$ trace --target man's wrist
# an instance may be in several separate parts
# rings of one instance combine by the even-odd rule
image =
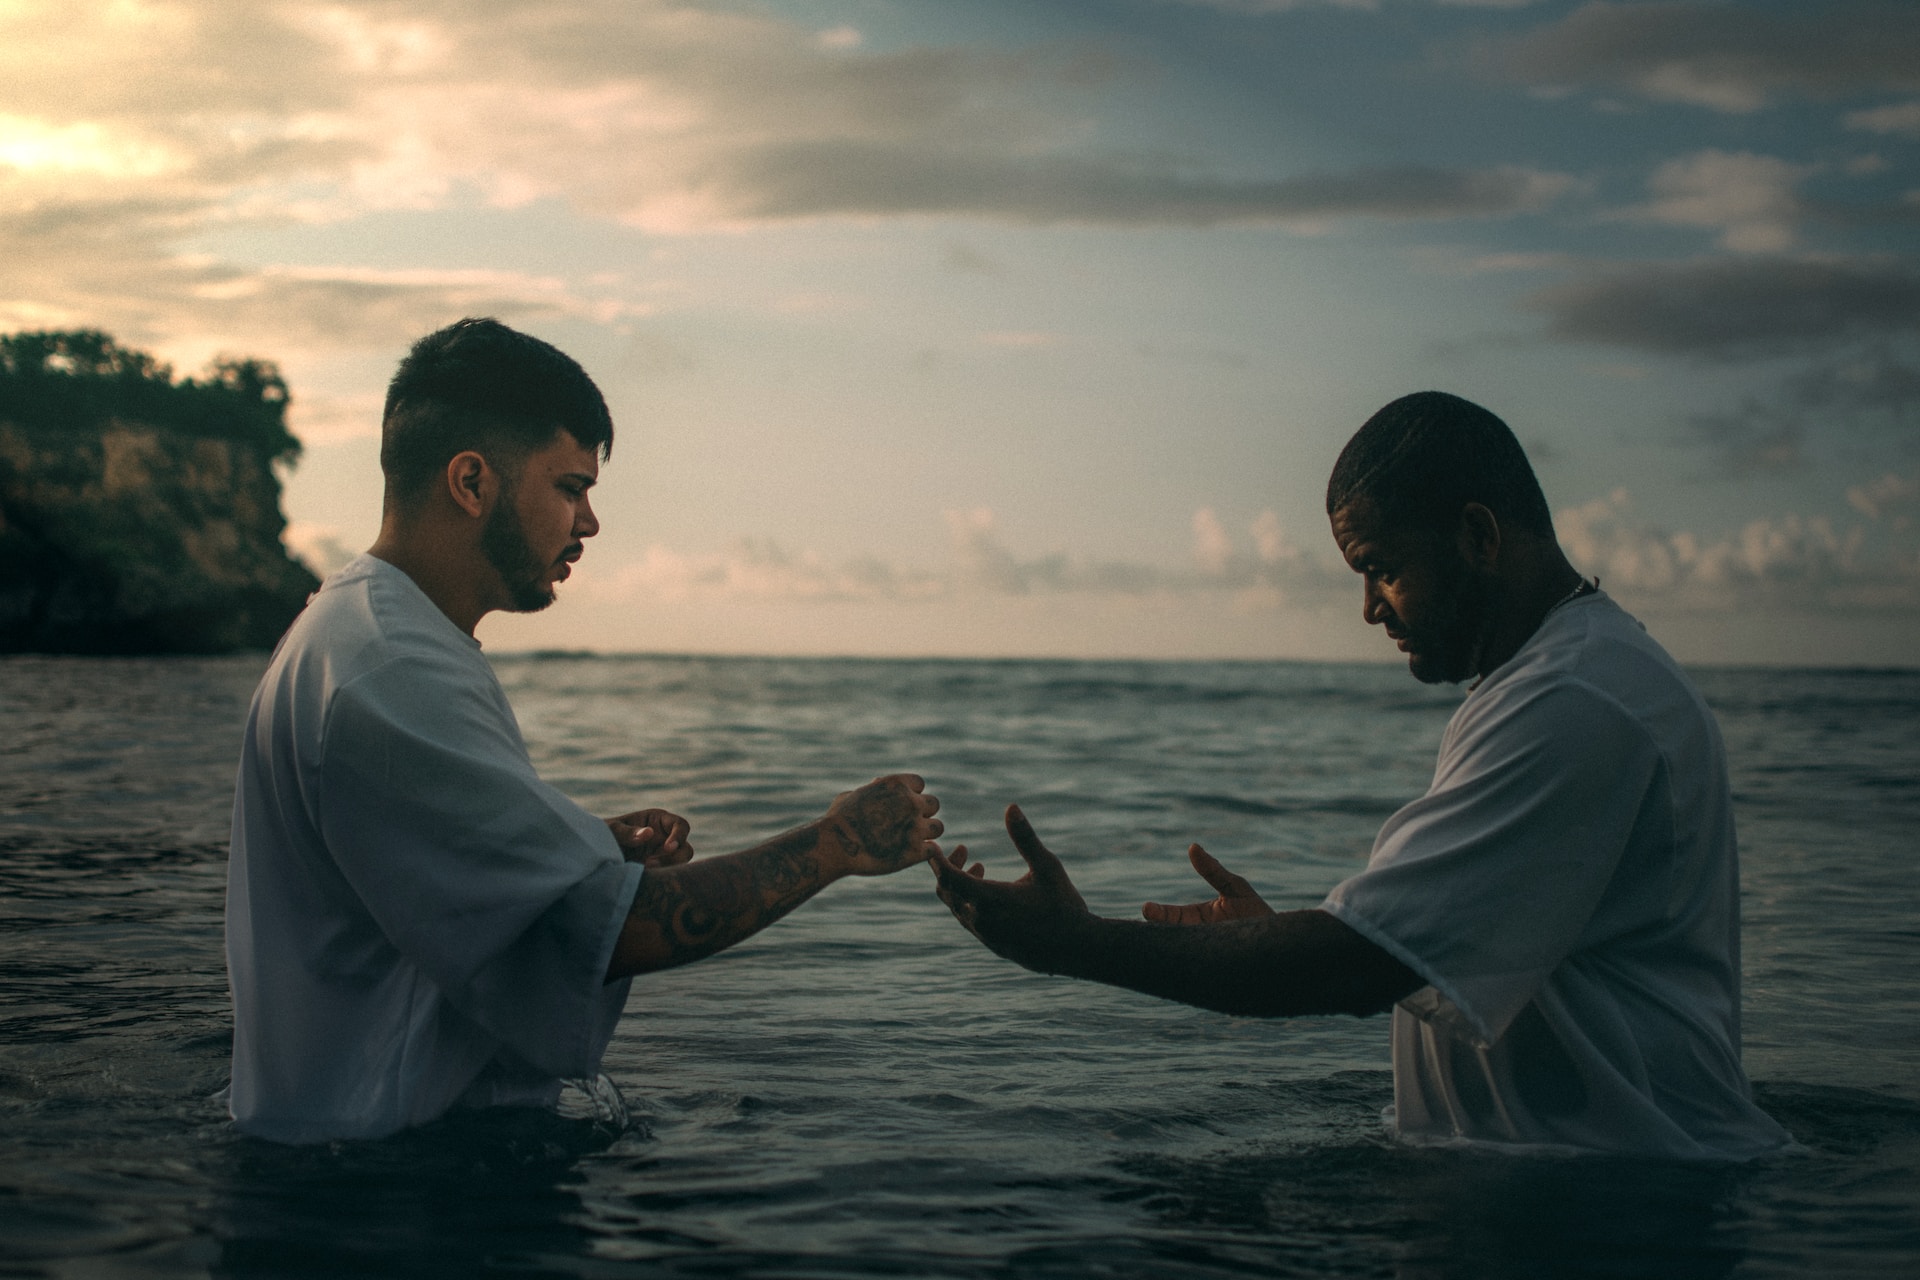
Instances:
[[[815,820],[811,825],[814,830],[816,855],[827,880],[832,881],[852,874],[861,846],[845,819],[829,815]]]
[[[1060,913],[1038,932],[1039,944],[1028,967],[1052,976],[1086,977],[1100,968],[1098,954],[1105,941],[1101,927],[1108,922],[1083,909]]]

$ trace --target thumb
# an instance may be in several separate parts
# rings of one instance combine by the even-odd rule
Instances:
[[[1031,870],[1036,881],[1051,886],[1071,886],[1070,878],[1056,856],[1046,848],[1017,804],[1008,806],[1005,819],[1007,830],[1016,848]]]
[[[1188,852],[1189,860],[1197,874],[1209,885],[1224,896],[1232,896],[1247,889],[1247,885],[1243,878],[1228,870],[1202,847],[1197,843],[1190,845]]]

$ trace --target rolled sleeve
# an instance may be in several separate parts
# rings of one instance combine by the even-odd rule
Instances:
[[[1382,829],[1366,870],[1335,888],[1322,907],[1415,970],[1431,985],[1402,1004],[1413,1015],[1484,1046],[1497,1041],[1580,939],[1615,874],[1652,771],[1660,766],[1658,752],[1638,723],[1613,701],[1583,686],[1559,683],[1525,698],[1478,731],[1470,716],[1445,750],[1429,794],[1400,810]]]
[[[451,1005],[530,1063],[556,1075],[580,1074],[592,1068],[607,963],[641,878],[639,866],[625,862],[606,825],[536,777],[510,722],[475,683],[437,680],[432,669],[402,662],[384,667],[339,690],[328,712],[318,819],[334,861],[388,941],[442,991]]]

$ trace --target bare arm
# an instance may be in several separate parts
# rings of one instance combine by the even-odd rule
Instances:
[[[963,925],[997,954],[1036,971],[1089,979],[1231,1014],[1262,1016],[1381,1012],[1425,984],[1421,977],[1339,920],[1319,910],[1255,914],[1188,924],[1107,919],[1090,914],[1058,860],[1044,847],[1017,807],[1009,807],[1006,824],[1030,871],[1017,883],[992,882],[965,868],[965,848],[956,849],[951,860],[934,859],[940,894]]]
[[[1266,1017],[1323,1014],[1367,1015],[1382,1012],[1426,983],[1398,961],[1336,918],[1316,909],[1277,913],[1261,919],[1201,925],[1173,925],[1090,916],[1062,940],[1052,972],[1097,981],[1229,1014]]]
[[[689,963],[716,953],[765,928],[834,881],[848,875],[881,875],[937,855],[942,825],[933,815],[940,805],[916,775],[892,775],[838,797],[825,816],[750,849],[683,865],[653,866],[645,874],[615,946],[607,977],[611,980]]]

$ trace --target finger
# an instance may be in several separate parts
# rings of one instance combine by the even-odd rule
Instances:
[[[944,824],[937,819],[926,819],[926,830],[929,839],[936,838],[943,834],[945,830]]]
[[[1252,893],[1251,887],[1244,878],[1228,870],[1216,859],[1196,843],[1190,846],[1188,853],[1190,861],[1196,872],[1211,886],[1225,897],[1246,896]]]
[[[643,846],[649,844],[654,840],[655,832],[651,826],[643,826],[632,831],[630,842],[637,846]]]
[[[1014,844],[1032,871],[1036,880],[1055,885],[1071,883],[1061,863],[1043,844],[1019,807],[1016,803],[1008,807],[1005,819],[1007,829]]]
[[[940,802],[937,796],[922,793],[919,801],[923,814],[930,816],[938,812],[941,806]]]
[[[665,847],[670,850],[683,846],[690,831],[690,826],[685,819],[673,817]]]
[[[903,773],[887,778],[876,779],[877,783],[892,780],[900,781],[911,791],[917,793],[923,792],[925,787],[924,779],[917,774]]]
[[[982,870],[979,866],[963,871],[960,866],[945,858],[937,858],[932,860],[938,878],[943,889],[955,892],[966,898],[978,897],[977,890],[985,883],[981,878]]]
[[[928,860],[928,864],[933,867],[937,884],[936,891],[941,900],[951,907],[955,905],[956,884],[965,882],[968,878],[964,873],[944,859],[936,857]]]

